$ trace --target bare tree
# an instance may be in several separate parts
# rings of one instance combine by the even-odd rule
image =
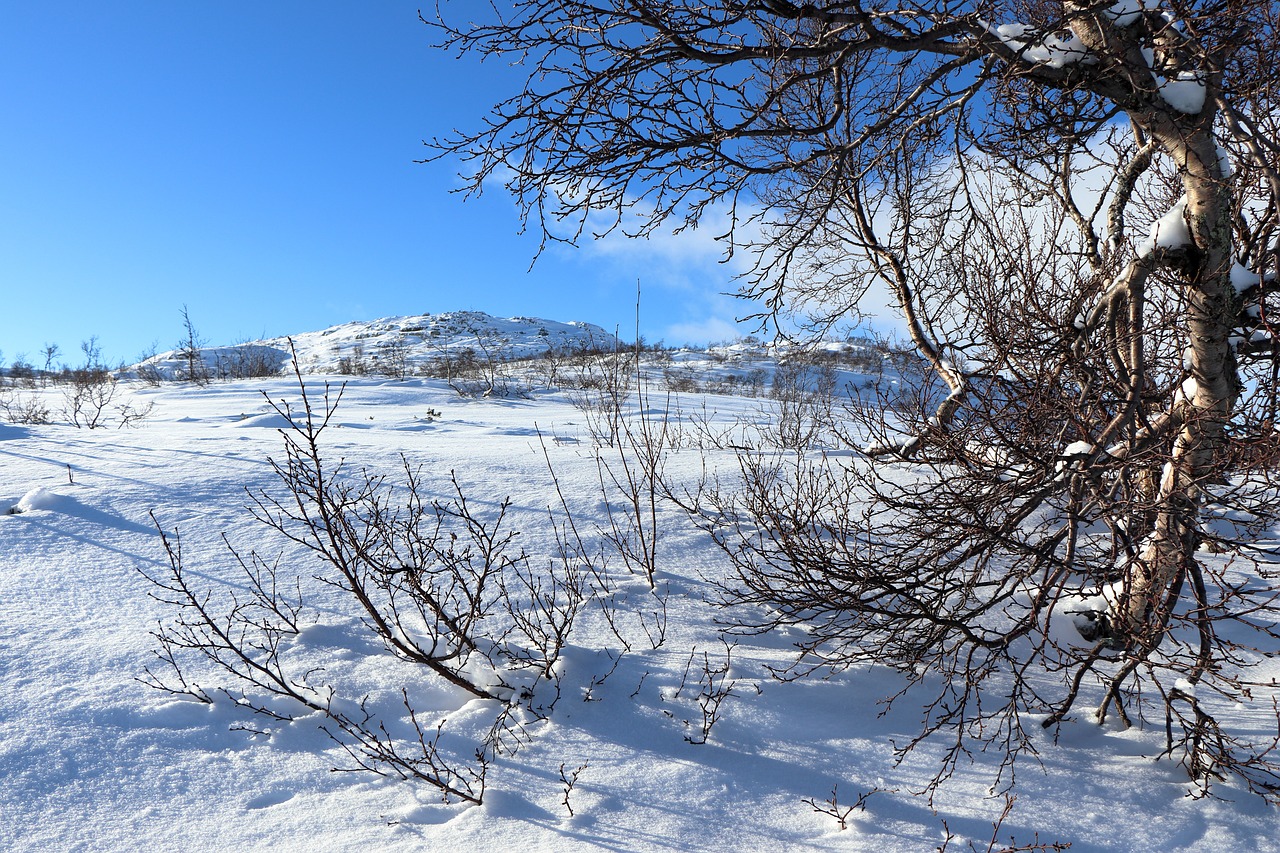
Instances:
[[[47,386],[49,379],[53,372],[53,363],[61,351],[57,343],[46,343],[40,352],[44,357],[44,362],[42,380],[42,385]]]
[[[715,211],[728,215],[727,251],[756,251],[742,293],[761,301],[763,322],[798,321],[819,331],[854,318],[873,284],[888,289],[933,377],[891,421],[850,410],[845,437],[881,463],[743,458],[745,493],[698,495],[734,524],[711,527],[738,569],[727,600],[762,606],[752,628],[807,624],[806,661],[840,666],[868,658],[953,674],[927,718],[926,731],[955,730],[955,761],[969,738],[1002,739],[1012,754],[1028,742],[1022,720],[1032,711],[1058,722],[1089,692],[1127,723],[1132,707],[1156,709],[1169,734],[1169,747],[1202,782],[1233,770],[1253,789],[1274,796],[1278,789],[1266,746],[1236,742],[1218,725],[1205,694],[1248,698],[1246,665],[1274,652],[1274,633],[1253,615],[1274,607],[1267,565],[1276,559],[1242,528],[1234,538],[1208,523],[1206,511],[1234,507],[1263,529],[1276,496],[1265,472],[1233,470],[1233,440],[1274,441],[1279,363],[1270,323],[1280,247],[1280,79],[1268,71],[1280,8],[1267,0],[1047,2],[982,3],[750,0],[520,0],[497,18],[459,26],[446,13],[428,22],[458,54],[518,59],[528,74],[523,91],[497,105],[479,130],[434,141],[435,156],[462,156],[474,191],[500,176],[547,241],[620,230],[644,236],[671,219],[686,228]],[[919,480],[886,471],[901,457],[919,460]],[[1261,629],[1253,650],[1224,621]],[[1235,561],[1202,559],[1207,546],[1232,551]],[[982,703],[983,687],[999,684],[1003,701]],[[1055,693],[1030,672],[1051,673],[1062,685]],[[1074,641],[1054,630],[1067,621]]]
[[[210,377],[210,371],[204,360],[202,349],[207,341],[199,335],[190,317],[187,306],[183,304],[181,311],[183,322],[183,336],[177,343],[178,355],[185,362],[184,379],[198,385],[208,384]]]

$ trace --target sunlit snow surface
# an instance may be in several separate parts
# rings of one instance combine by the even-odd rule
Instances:
[[[248,717],[226,703],[207,706],[174,698],[138,683],[155,642],[147,633],[173,613],[151,599],[137,569],[160,570],[164,555],[148,514],[180,534],[192,579],[208,586],[237,581],[220,534],[241,548],[274,546],[244,513],[245,489],[276,488],[265,458],[281,453],[280,423],[260,395],[297,402],[291,382],[275,378],[192,387],[130,388],[133,401],[156,403],[151,418],[138,429],[77,430],[68,426],[0,426],[0,511],[0,551],[0,851],[352,850],[406,851],[933,850],[954,832],[951,849],[986,849],[1003,800],[987,796],[997,756],[977,753],[930,803],[912,794],[933,774],[946,744],[927,742],[897,765],[889,745],[915,735],[921,708],[909,697],[884,716],[878,700],[902,686],[888,670],[856,671],[789,684],[770,681],[764,668],[788,663],[789,636],[743,637],[734,652],[736,689],[705,746],[686,742],[699,708],[680,684],[692,650],[721,650],[706,595],[725,569],[718,552],[671,511],[664,511],[660,582],[669,589],[670,629],[660,650],[640,644],[613,669],[617,640],[588,618],[566,654],[562,699],[548,721],[530,726],[530,743],[492,768],[484,806],[441,805],[434,790],[367,774],[330,772],[351,762],[305,715],[289,725]],[[539,392],[530,399],[461,400],[440,381],[362,379],[352,382],[324,443],[329,459],[394,473],[402,453],[425,468],[431,493],[445,494],[450,469],[480,507],[512,495],[511,520],[531,554],[550,553],[547,506],[556,503],[538,432],[584,529],[602,522],[597,469],[582,414],[561,393]],[[1045,766],[1020,765],[1015,809],[1002,828],[999,843],[1070,842],[1073,850],[1277,850],[1278,814],[1229,784],[1218,788],[1227,800],[1191,800],[1179,768],[1151,760],[1163,745],[1160,731],[1121,731],[1074,720],[1037,743]],[[321,615],[297,640],[331,675],[386,709],[401,684],[462,738],[485,730],[492,713],[386,655],[333,590],[304,582]],[[690,396],[680,405],[721,418],[759,418],[761,399]],[[803,801],[827,799],[834,787],[842,804],[878,787],[844,830]],[[667,462],[674,476],[692,476],[702,465],[699,454],[683,450]],[[583,766],[566,811],[559,773]],[[284,562],[307,580],[316,566],[294,552]],[[732,453],[711,453],[709,463],[732,469]]]

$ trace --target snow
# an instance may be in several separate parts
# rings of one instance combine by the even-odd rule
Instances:
[[[1168,79],[1157,76],[1158,91],[1164,101],[1175,109],[1183,113],[1194,115],[1202,111],[1207,95],[1207,87],[1200,72],[1181,72],[1174,78]]]
[[[14,506],[11,511],[14,514],[55,508],[61,497],[47,488],[37,487],[26,493]]]
[[[543,355],[549,350],[613,349],[617,336],[597,325],[583,322],[559,322],[527,317],[499,318],[479,311],[458,311],[433,314],[387,317],[370,321],[354,321],[314,332],[250,342],[236,346],[199,347],[199,360],[206,374],[212,378],[243,377],[245,366],[261,367],[265,373],[280,373],[290,361],[291,346],[298,351],[304,371],[339,373],[345,361],[352,369],[362,368],[374,373],[393,369],[391,360],[406,359],[409,370],[450,357],[455,359],[468,350],[482,356],[486,348],[500,351],[508,357],[529,358]],[[158,354],[121,372],[123,378],[153,377],[166,381],[185,377],[191,368],[184,353],[174,350]]]
[[[1167,250],[1174,250],[1190,245],[1192,238],[1186,216],[1187,199],[1185,194],[1169,211],[1152,224],[1147,239],[1138,244],[1135,251],[1138,257],[1147,257],[1158,249]]]
[[[1140,19],[1144,8],[1141,0],[1118,0],[1103,10],[1103,15],[1112,20],[1117,27],[1130,27]]]
[[[1089,51],[1080,38],[1074,34],[1065,37],[1050,33],[1041,32],[1032,26],[1020,23],[987,26],[988,30],[998,37],[1011,49],[1018,52],[1021,58],[1027,61],[1060,69],[1079,62],[1093,63],[1097,60]]]
[[[1194,375],[1186,378],[1174,392],[1173,399],[1175,405],[1189,404],[1195,400],[1200,388],[1199,384]]]
[[[1219,167],[1222,178],[1230,178],[1234,173],[1234,169],[1229,152],[1221,144],[1217,144],[1217,154]]]
[[[137,429],[81,430],[57,423],[0,430],[0,505],[20,510],[0,519],[0,850],[245,850],[688,851],[844,850],[913,851],[938,848],[945,826],[959,838],[948,849],[985,849],[1005,801],[989,793],[999,756],[983,752],[962,763],[931,803],[912,794],[935,772],[948,744],[928,740],[898,763],[889,745],[915,735],[922,709],[908,695],[886,710],[879,700],[902,688],[902,676],[881,666],[783,684],[767,673],[791,660],[790,637],[738,636],[729,676],[737,683],[705,745],[686,739],[702,720],[696,690],[684,681],[691,652],[723,655],[712,583],[726,571],[720,551],[673,513],[661,513],[660,585],[668,591],[668,637],[656,650],[641,642],[618,658],[618,642],[598,620],[585,619],[561,662],[563,696],[546,721],[530,723],[526,745],[493,765],[483,806],[444,805],[433,789],[366,773],[333,773],[352,762],[307,713],[288,723],[258,718],[227,700],[201,705],[140,684],[157,643],[149,633],[174,615],[138,573],[163,569],[165,556],[149,514],[180,534],[185,561],[202,588],[225,591],[240,580],[220,537],[241,548],[283,548],[245,515],[246,491],[277,488],[267,459],[281,457],[280,421],[263,399],[298,401],[297,388],[286,376],[209,384],[125,385],[129,400],[156,408]],[[512,495],[511,522],[530,554],[554,553],[546,508],[557,505],[544,451],[584,530],[604,523],[592,437],[570,394],[544,390],[509,399],[462,399],[441,379],[307,376],[314,392],[326,381],[350,383],[323,445],[332,460],[394,474],[404,453],[428,474],[431,495],[446,496],[449,470],[482,505]],[[1074,718],[1035,742],[1044,769],[1029,763],[1018,774],[1016,806],[1000,830],[1000,843],[1070,841],[1073,850],[1278,850],[1275,811],[1227,784],[1224,799],[1193,799],[1177,766],[1154,760],[1164,746],[1160,727],[1125,731]],[[493,702],[474,701],[386,653],[334,590],[312,580],[315,568],[297,549],[285,550],[283,565],[297,573],[316,610],[289,650],[385,713],[394,713],[402,684],[431,719],[444,718],[460,752],[493,721]],[[724,424],[761,419],[766,399],[691,393],[680,404]],[[675,363],[706,371],[756,369],[765,362],[758,347],[673,355]],[[680,451],[667,459],[671,476],[696,476],[705,460],[731,471],[734,454]],[[805,801],[826,800],[834,789],[842,806],[875,789],[844,830]],[[323,341],[354,341],[354,328],[301,339],[299,358],[332,359]],[[643,600],[647,593],[635,577],[619,593]],[[561,775],[581,771],[567,796]]]
[[[1260,276],[1237,262],[1234,262],[1230,272],[1230,279],[1233,286],[1237,293],[1243,293],[1252,287],[1257,287],[1260,283]]]

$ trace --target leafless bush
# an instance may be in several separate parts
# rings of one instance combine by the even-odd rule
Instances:
[[[204,360],[203,351],[206,341],[197,331],[191,318],[187,307],[184,303],[181,310],[183,325],[183,335],[176,345],[179,356],[185,365],[180,372],[180,379],[198,385],[207,385],[211,377],[209,368]]]
[[[11,423],[27,425],[40,425],[50,423],[50,411],[43,401],[42,397],[36,394],[17,394],[12,389],[2,388],[0,392],[0,410],[4,413],[5,419]]]
[[[566,773],[565,764],[561,763],[559,770],[559,774],[563,792],[561,803],[566,809],[569,816],[573,817],[575,813],[570,801],[570,797],[581,773],[587,768],[589,762],[585,761],[571,772]]]
[[[349,354],[339,356],[337,364],[337,373],[345,375],[363,376],[369,372],[369,366],[366,360],[363,346],[360,342],[356,342]]]
[[[548,343],[546,350],[538,357],[532,361],[530,367],[535,376],[539,377],[541,386],[551,389],[555,389],[560,387],[562,379],[561,371],[566,362],[567,352],[553,344]]]
[[[231,551],[247,580],[245,595],[232,592],[220,611],[210,593],[190,587],[176,542],[169,547],[169,573],[149,577],[158,599],[179,609],[177,619],[156,631],[166,675],[147,677],[150,685],[210,701],[213,695],[191,674],[200,659],[239,685],[219,692],[268,717],[287,717],[291,705],[321,712],[336,728],[332,733],[363,769],[420,780],[439,789],[445,797],[480,803],[487,765],[494,753],[515,748],[525,737],[510,710],[520,706],[537,715],[546,714],[560,696],[556,666],[590,587],[575,563],[555,561],[540,569],[516,543],[519,533],[507,528],[508,500],[486,513],[476,511],[453,476],[450,498],[427,499],[421,471],[405,461],[399,487],[383,476],[324,464],[319,445],[343,395],[325,386],[322,404],[308,392],[298,372],[301,406],[267,400],[287,422],[283,460],[270,462],[281,484],[279,492],[252,492],[250,512],[266,529],[319,559],[319,580],[341,591],[367,628],[398,658],[422,668],[473,697],[495,700],[504,709],[473,764],[444,757],[440,744],[443,723],[426,725],[406,686],[401,692],[407,723],[379,718],[368,699],[342,697],[315,672],[292,670],[288,650],[303,614],[314,615],[303,601],[297,579],[281,577],[279,562]]]
[[[782,449],[803,450],[812,447],[832,422],[832,411],[837,388],[837,374],[829,364],[814,364],[796,360],[790,360],[779,364],[775,373],[770,394],[773,404],[772,410],[766,413],[763,428],[768,442]]]
[[[584,353],[577,363],[577,387],[569,393],[570,400],[584,415],[588,432],[597,445],[605,447],[616,447],[624,436],[626,408],[639,367],[637,354],[616,350],[609,353]]]
[[[377,349],[373,356],[373,365],[375,370],[382,375],[402,381],[409,375],[409,347],[402,335],[393,339],[383,342]]]
[[[156,365],[146,363],[157,355],[158,343],[154,342],[139,354],[136,360],[137,366],[136,370],[137,378],[145,384],[151,387],[160,387],[164,380],[164,375]]]
[[[60,352],[59,344],[46,342],[40,352],[43,357],[42,385],[47,386],[51,377],[54,372],[53,367],[54,361]]]
[[[1016,799],[1013,794],[1005,794],[1002,812],[992,825],[992,833],[985,848],[980,848],[974,841],[969,841],[967,846],[970,853],[1061,853],[1072,848],[1071,842],[1041,842],[1038,833],[1031,842],[1019,844],[1015,838],[1010,837],[1010,843],[1006,845],[1000,843],[1000,833],[1005,822],[1012,813]],[[944,836],[943,844],[937,848],[938,853],[946,853],[957,838],[944,819],[942,823]]]
[[[65,420],[78,428],[96,429],[108,427],[114,424],[117,428],[134,427],[149,417],[155,406],[152,402],[140,407],[131,402],[117,402],[122,383],[104,369],[82,368],[68,371],[61,377],[63,384],[63,405],[61,413]]]
[[[327,721],[324,731],[340,744],[360,769],[420,781],[438,789],[445,801],[482,802],[492,743],[476,751],[473,761],[445,754],[440,745],[443,720],[432,727],[421,721],[404,688],[400,697],[409,722],[399,737],[369,710],[368,697],[355,703],[337,695],[335,688],[323,681],[319,669],[293,673],[288,662],[289,648],[301,632],[306,606],[298,582],[283,586],[277,568],[253,556],[238,560],[245,576],[246,594],[231,592],[222,607],[210,592],[194,589],[184,563],[180,540],[160,531],[168,562],[167,574],[143,574],[152,585],[152,598],[176,609],[176,618],[151,633],[161,647],[154,653],[161,666],[159,673],[148,667],[142,684],[211,705],[220,697],[269,721],[290,722],[298,712],[319,711]],[[195,660],[211,664],[214,671],[234,678],[237,687],[206,688],[193,673]],[[246,722],[240,729],[259,732]]]
[[[608,527],[585,532],[578,527],[573,508],[564,493],[545,441],[540,434],[542,450],[561,512],[558,518],[551,512],[550,525],[556,537],[558,558],[565,563],[580,566],[588,573],[602,617],[625,651],[630,651],[638,639],[624,617],[632,615],[650,648],[657,649],[665,642],[667,629],[667,587],[655,581],[658,532],[655,523],[644,520],[647,514],[644,491],[624,489],[619,481],[616,491],[608,486],[602,470],[600,496],[614,520]],[[614,557],[621,557],[631,575],[640,574],[645,580],[645,591],[637,597],[610,568]],[[626,519],[633,511],[642,531],[637,535]],[[658,495],[652,495],[647,508],[655,512]],[[620,465],[633,466],[620,451]],[[626,467],[633,477],[638,476],[635,467]],[[591,683],[597,687],[607,675]],[[599,539],[589,539],[592,532],[599,534]]]
[[[28,362],[24,354],[19,354],[12,363],[8,371],[8,376],[11,384],[16,387],[34,388],[36,384],[37,372],[33,365]]]
[[[668,365],[663,368],[663,380],[668,390],[679,394],[697,393],[701,388],[698,379],[693,370],[687,367],[676,367]]]
[[[827,815],[835,819],[841,832],[848,828],[848,820],[854,811],[865,811],[866,801],[873,795],[880,792],[878,786],[860,793],[852,804],[845,805],[840,803],[838,795],[838,786],[833,786],[830,797],[820,802],[812,798],[801,800],[811,806],[815,812]]]
[[[443,378],[460,397],[502,398],[528,394],[524,385],[512,372],[502,349],[510,342],[496,329],[473,326],[467,330],[474,342],[473,346],[441,347],[435,360],[426,367],[427,375]]]
[[[246,342],[227,348],[218,350],[215,356],[214,373],[224,381],[238,379],[271,377],[280,373],[283,361],[279,356],[278,351],[266,346],[250,344]]]
[[[1075,463],[1054,456],[1013,459],[986,446],[962,459],[916,461],[909,476],[879,462],[741,452],[741,490],[708,485],[695,512],[735,566],[735,578],[722,589],[727,618],[749,632],[804,626],[795,663],[776,675],[787,680],[819,670],[880,663],[898,668],[917,689],[933,691],[921,734],[898,748],[905,753],[931,735],[946,733],[950,744],[932,784],[942,783],[971,750],[993,744],[1006,756],[997,778],[1011,785],[1013,761],[1032,748],[1036,730],[1057,725],[1081,703],[1092,703],[1091,719],[1114,716],[1127,726],[1146,719],[1167,730],[1166,753],[1185,766],[1200,792],[1228,776],[1270,800],[1280,798],[1280,770],[1274,737],[1255,742],[1230,733],[1222,718],[1235,704],[1274,690],[1266,679],[1250,679],[1248,670],[1267,659],[1274,632],[1251,617],[1280,605],[1280,597],[1269,582],[1277,555],[1253,540],[1266,521],[1235,522],[1235,532],[1214,537],[1236,559],[1205,558],[1186,564],[1179,582],[1189,589],[1186,605],[1165,599],[1158,632],[1120,643],[1096,624],[1127,591],[1116,558],[1141,543],[1124,541],[1125,528],[1098,525],[1110,513],[1142,513],[1149,505],[1123,495],[1112,478],[1113,508],[1080,499],[1045,500],[1059,478],[1081,477]],[[1253,512],[1280,499],[1276,483],[1256,480],[1215,489],[1215,504]],[[1036,446],[1023,435],[1013,442],[1023,449]]]
[[[738,695],[734,691],[738,684],[737,679],[731,678],[733,644],[722,638],[723,654],[714,657],[706,650],[693,649],[685,666],[681,681],[672,698],[678,699],[686,689],[692,687],[697,690],[694,699],[700,713],[700,719],[682,721],[689,732],[685,735],[685,741],[696,746],[707,743],[713,728],[720,719],[722,706],[727,699]]]
[[[70,380],[63,394],[64,398],[63,415],[66,420],[78,428],[94,429],[105,426],[110,416],[109,408],[118,391],[117,381],[106,370],[87,368],[71,371]]]
[[[131,403],[125,403],[116,407],[115,412],[116,428],[135,427],[148,418],[154,409],[154,403],[149,402],[145,405],[137,408]]]
[[[642,387],[639,393],[640,410],[626,417],[619,413],[616,435],[613,444],[597,449],[597,469],[608,525],[600,532],[622,559],[629,571],[643,576],[651,589],[657,588],[655,577],[658,569],[659,509],[665,499],[663,477],[666,456],[676,442],[672,421],[672,398],[667,394],[661,407],[654,407],[647,389]]]

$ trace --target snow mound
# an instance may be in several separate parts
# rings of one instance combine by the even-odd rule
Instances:
[[[43,487],[38,487],[27,492],[12,509],[11,513],[23,513],[35,510],[54,510],[63,497]]]

